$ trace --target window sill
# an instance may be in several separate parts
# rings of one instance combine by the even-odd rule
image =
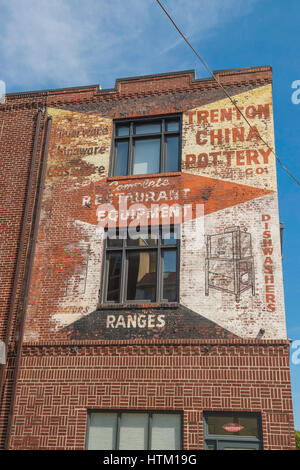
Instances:
[[[98,305],[97,310],[121,310],[136,309],[134,310],[141,309],[155,309],[166,308],[170,309],[170,308],[174,309],[179,307],[179,302],[168,302],[166,303],[133,303],[121,304],[103,303]]]
[[[117,176],[113,176],[107,177],[107,182],[113,181],[134,180],[138,179],[153,178],[159,178],[172,177],[181,176],[182,172],[180,170],[179,172],[159,173],[151,174],[133,175]]]

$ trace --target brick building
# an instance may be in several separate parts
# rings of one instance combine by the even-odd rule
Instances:
[[[93,86],[10,94],[0,109],[1,196],[1,289],[0,339],[6,344],[6,361],[1,367],[1,403],[0,428],[1,448],[18,449],[259,449],[291,449],[295,448],[289,364],[289,342],[286,338],[275,157],[257,136],[257,131],[273,147],[272,69],[268,66],[215,72],[252,124],[250,129],[213,79],[195,79],[193,70],[117,80],[115,89],[102,90]],[[130,237],[130,229],[139,226],[137,237]]]

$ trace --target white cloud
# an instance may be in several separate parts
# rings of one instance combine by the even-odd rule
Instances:
[[[81,84],[102,83],[105,87],[114,85],[114,79],[118,77],[178,69],[191,68],[188,56],[179,63],[176,59],[176,48],[182,43],[175,30],[154,0],[56,0],[0,0],[0,53],[1,69],[8,89],[27,89],[70,86]],[[257,0],[189,0],[164,0],[164,4],[190,39],[198,41],[217,30],[218,26],[250,11]]]

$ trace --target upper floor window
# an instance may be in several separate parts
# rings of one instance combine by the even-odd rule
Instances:
[[[114,149],[112,169],[112,175],[117,176],[150,174],[154,174],[166,172],[175,172],[180,171],[180,143],[181,121],[179,116],[172,116],[163,118],[136,120],[116,121],[115,126]]]

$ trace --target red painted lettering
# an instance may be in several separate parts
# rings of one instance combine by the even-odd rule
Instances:
[[[196,143],[199,145],[205,145],[207,143],[207,139],[205,139],[201,140],[201,135],[205,135],[207,134],[205,130],[201,130],[203,131],[198,131],[196,134]]]
[[[220,113],[221,117],[221,122],[228,121],[232,121],[232,108],[224,108],[226,109],[221,109]]]
[[[209,112],[207,111],[202,110],[204,111],[199,110],[201,111],[197,111],[197,121],[199,125],[201,122],[205,122],[208,123]]]

